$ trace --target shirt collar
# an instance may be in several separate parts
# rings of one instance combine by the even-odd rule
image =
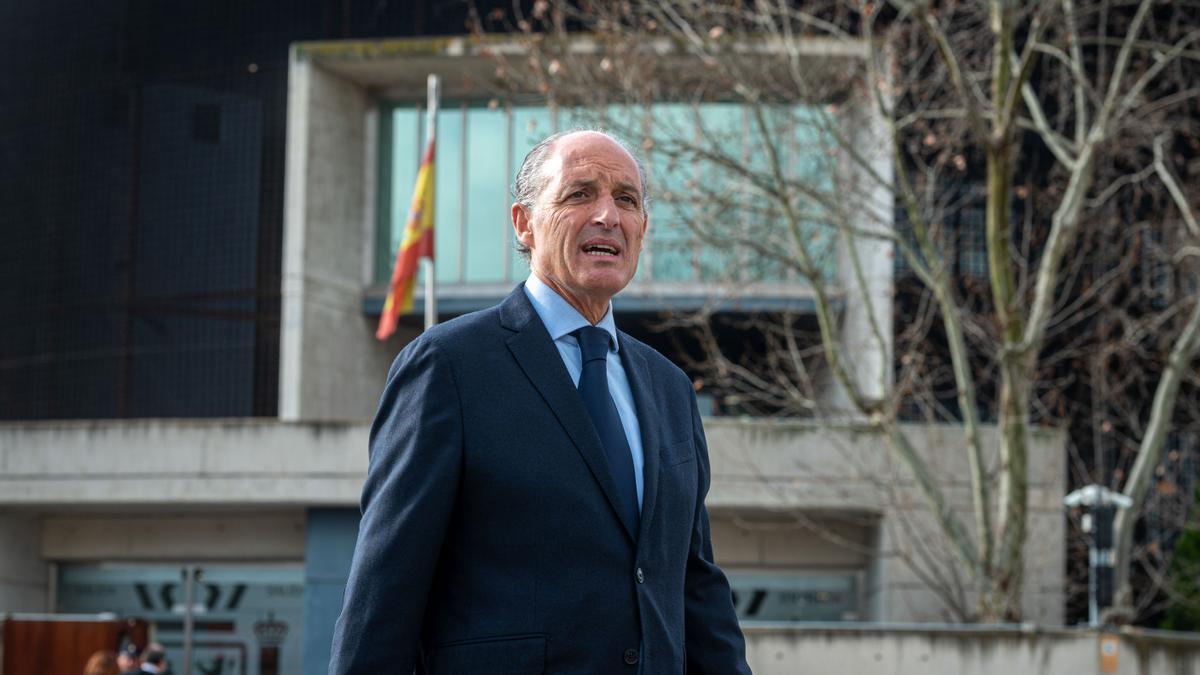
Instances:
[[[524,290],[539,317],[549,333],[552,340],[556,341],[578,329],[592,324],[555,291],[546,284],[535,274],[531,273],[524,285]],[[610,350],[616,352],[619,348],[611,301],[604,315],[596,325],[610,334]]]

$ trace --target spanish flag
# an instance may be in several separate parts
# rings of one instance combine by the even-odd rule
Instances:
[[[434,163],[435,141],[431,139],[426,149],[419,171],[402,242],[398,251],[388,293],[380,318],[376,334],[378,340],[386,340],[395,330],[399,315],[411,311],[413,307],[413,295],[419,259],[426,257],[434,259],[433,203],[434,197]]]

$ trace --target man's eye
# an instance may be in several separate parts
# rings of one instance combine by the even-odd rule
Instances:
[[[635,197],[628,195],[622,195],[617,198],[631,205],[637,205],[637,200]]]
[[[571,193],[568,197],[572,199],[585,198],[587,195],[586,191],[582,190],[576,190]]]

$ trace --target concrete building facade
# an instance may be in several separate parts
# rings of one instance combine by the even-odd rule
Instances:
[[[323,673],[356,533],[358,496],[365,474],[369,422],[390,361],[417,329],[403,327],[399,338],[382,344],[372,336],[382,291],[377,281],[383,116],[397,97],[416,98],[424,89],[426,72],[443,72],[446,100],[475,96],[470,76],[488,65],[465,38],[440,40],[299,44],[292,47],[289,76],[278,415],[273,418],[94,420],[0,423],[0,612],[109,612],[149,618],[170,650],[182,645],[183,570],[201,569],[193,608],[206,646],[196,658],[244,663],[251,674],[273,658],[283,672]],[[958,619],[954,604],[971,604],[954,586],[954,559],[905,467],[892,458],[885,442],[860,421],[826,424],[712,416],[704,420],[714,471],[709,501],[717,560],[730,575],[739,615],[751,632],[751,656],[758,671],[776,658],[775,636],[755,638],[754,628],[796,622],[940,622]],[[1037,431],[1030,453],[1031,510],[1024,607],[1031,622],[1055,626],[1063,621],[1065,452],[1061,434]],[[891,325],[891,251],[885,244],[864,242],[860,252],[869,282],[864,290],[847,293],[842,314],[845,342],[864,363],[886,364],[891,347],[871,348],[865,335],[869,306],[883,325]],[[972,502],[960,428],[914,425],[906,429],[956,509],[969,522]],[[704,282],[682,285],[641,279],[615,301],[618,323],[638,321],[638,311],[684,309],[692,299],[725,292]],[[504,281],[448,284],[442,312],[459,313],[496,302],[513,287],[511,269]],[[738,301],[801,308],[812,296],[801,283],[753,289]],[[881,172],[889,165],[876,120],[853,120],[864,146],[877,149]],[[853,58],[855,46],[822,45],[819,52],[838,49]],[[995,429],[984,429],[988,447],[995,451]],[[833,402],[841,394],[830,384],[824,395]]]

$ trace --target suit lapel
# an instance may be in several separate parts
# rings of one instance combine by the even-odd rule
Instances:
[[[644,534],[648,532],[652,518],[657,496],[660,465],[659,450],[658,426],[657,422],[662,419],[650,386],[650,375],[644,355],[639,351],[634,349],[626,335],[618,331],[620,347],[626,373],[633,394],[639,425],[642,442],[644,464],[643,473],[643,491],[640,532]]]
[[[501,305],[501,322],[504,327],[515,332],[505,343],[520,367],[548,406],[579,452],[629,537],[633,539],[631,524],[625,522],[617,508],[617,492],[604,452],[585,406],[564,365],[561,356],[525,294],[522,283]]]

